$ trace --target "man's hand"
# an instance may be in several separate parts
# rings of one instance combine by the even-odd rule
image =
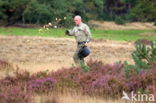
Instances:
[[[65,33],[67,35],[69,35],[69,30],[66,30]]]

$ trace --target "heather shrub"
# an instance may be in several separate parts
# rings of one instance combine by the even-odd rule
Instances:
[[[18,83],[22,84],[24,82],[20,82],[16,81],[17,80],[13,77],[8,77],[10,76],[6,77],[2,79],[0,79],[0,87],[4,88],[3,87],[7,88],[6,87],[11,85],[12,86],[20,84]],[[1,89],[1,88],[0,88],[0,89]]]
[[[30,72],[26,71],[19,71],[19,70],[18,68],[15,72],[14,80],[15,79],[17,79],[15,80],[19,82],[22,81],[20,82],[28,81],[32,79],[32,75],[31,77]]]
[[[91,90],[92,90],[94,94],[101,96],[108,97],[120,97],[123,90],[127,90],[129,88],[127,87],[126,86],[126,82],[125,78],[121,76],[109,75],[106,75],[102,76],[96,80],[92,82],[92,83],[91,87],[92,86]]]
[[[94,72],[90,73],[92,72],[88,72],[84,74],[78,77],[80,78],[77,80],[77,82],[80,86],[81,89],[84,94],[90,94],[91,95],[92,94],[91,87],[92,82],[94,81],[101,76],[103,75],[100,73],[92,73]]]
[[[0,103],[31,103],[32,99],[32,95],[30,91],[28,91],[24,88],[20,86],[7,86],[7,88],[3,87],[5,88],[1,88],[0,97]]]
[[[33,80],[29,81],[27,87],[28,85],[28,89],[34,92],[39,93],[47,93],[52,92],[52,91],[54,87],[57,82],[56,80],[50,77],[46,77],[44,78],[40,78]]]
[[[151,94],[152,93],[156,99],[156,83],[152,85],[148,85],[145,90],[146,91],[148,91],[146,92]]]
[[[42,71],[32,74],[30,74],[30,72],[24,70],[24,71],[18,69],[20,68],[17,68],[15,72],[14,71],[15,76],[11,78],[13,79],[17,82],[27,82],[40,78],[46,78],[48,75],[48,71]]]
[[[56,89],[58,91],[63,92],[67,90],[70,91],[71,89],[71,92],[73,88],[74,91],[79,91],[80,85],[78,82],[80,76],[84,74],[85,73],[81,70],[83,69],[77,68],[72,67],[68,69],[64,68],[55,72],[51,72],[53,73],[49,74],[57,80]]]
[[[121,64],[113,63],[115,64],[104,64],[100,61],[94,61],[90,60],[87,64],[88,64],[91,69],[90,68],[90,73],[101,73],[102,75],[109,74],[123,75],[124,73],[123,69],[123,65]]]
[[[119,94],[120,96],[122,90],[126,90],[127,88],[125,84],[126,84],[126,81],[124,75],[123,69],[123,65],[121,64],[105,64],[105,66],[102,62],[98,61],[95,61],[93,64],[93,61],[89,61],[88,64],[88,65],[92,67],[89,68],[91,68],[87,75],[85,74],[81,82],[82,82],[81,85],[84,84],[83,87],[85,92],[89,94],[95,94],[101,96],[109,96],[114,97],[118,95]],[[86,83],[86,79],[86,78],[88,79]],[[82,81],[84,81],[85,79],[85,82]]]
[[[80,91],[85,94],[94,95],[94,96],[97,95],[106,96],[107,92],[108,94],[108,96],[115,96],[116,94],[116,93],[120,94],[123,92],[121,92],[122,90],[127,88],[125,84],[124,73],[122,67],[123,69],[123,65],[121,64],[108,64],[106,65],[104,64],[100,61],[94,61],[90,60],[87,64],[89,66],[90,70],[87,72],[82,72],[84,71],[79,68],[76,68],[62,69],[55,72],[51,74],[57,81],[58,79],[57,86],[58,90],[62,91],[65,89],[72,89],[76,91]],[[102,79],[106,74],[109,78],[109,80],[107,81],[101,81],[101,77]],[[101,84],[107,84],[112,89],[107,89],[102,87]],[[95,87],[101,87],[99,90]],[[109,92],[113,92],[111,93],[110,94]],[[116,91],[113,90],[115,89]],[[113,94],[114,92],[115,94]]]
[[[98,60],[94,61],[92,59],[88,61],[87,64],[88,66],[92,68],[91,70],[94,71],[100,70],[100,67],[101,69],[103,65],[104,65],[102,61],[96,61]],[[94,70],[92,69],[94,68]]]
[[[39,72],[32,75],[31,76],[29,72],[23,71],[22,72],[17,70],[15,73],[15,76],[11,77],[9,76],[0,80],[0,98],[4,98],[2,99],[1,99],[0,103],[10,103],[8,102],[4,102],[7,100],[11,101],[12,99],[8,97],[13,94],[11,92],[17,89],[19,95],[15,96],[18,97],[23,95],[29,98],[24,98],[24,103],[27,103],[26,101],[30,99],[28,95],[37,94],[43,94],[69,92],[73,93],[73,92],[86,94],[87,95],[94,96],[98,96],[108,98],[106,97],[113,98],[117,98],[122,96],[122,91],[126,91],[128,92],[135,91],[139,91],[143,92],[156,94],[156,68],[155,70],[156,65],[154,63],[149,65],[149,69],[145,69],[136,73],[136,71],[129,71],[131,75],[128,76],[128,79],[125,75],[125,69],[123,64],[119,63],[109,64],[105,64],[100,61],[95,61],[91,60],[87,62],[87,64],[90,68],[88,72],[84,72],[81,68],[72,67],[67,69],[68,68],[63,68],[57,71],[48,73],[49,72]],[[18,101],[22,101],[19,103],[23,103],[23,101],[21,99],[14,99],[16,97],[12,96],[13,99],[17,103],[18,103]],[[131,68],[130,70],[136,70],[132,68]],[[7,93],[3,94],[2,93],[6,91],[6,92]],[[14,102],[9,102],[12,103],[16,103]],[[17,87],[19,88],[14,88]]]
[[[68,90],[79,91],[79,92],[93,96],[112,97],[121,97],[122,93],[122,91],[130,91],[128,92],[134,91],[138,91],[143,90],[141,91],[146,92],[155,93],[154,88],[155,84],[156,77],[155,70],[153,69],[146,70],[138,72],[137,75],[132,75],[128,78],[126,78],[125,73],[123,67],[125,67],[121,64],[104,64],[100,61],[95,61],[91,60],[86,64],[88,65],[90,69],[88,72],[84,72],[79,68],[74,68],[74,67],[67,69],[62,69],[55,72],[52,72],[50,75],[57,80],[57,88],[58,92],[62,91],[66,89]]]
[[[31,103],[31,99],[33,95],[31,94],[38,93],[47,93],[52,92],[52,90],[54,87],[56,83],[56,80],[50,77],[45,77],[39,78],[37,74],[31,75],[30,76],[29,72],[23,71],[25,72],[16,71],[15,76],[11,77],[9,76],[2,79],[0,79],[0,103]]]
[[[155,93],[156,92],[154,88],[153,88],[151,92],[150,88],[152,87],[156,87],[156,69],[151,69],[149,70],[143,71],[141,72],[137,75],[130,77],[127,81],[127,86],[128,86],[130,91],[138,91],[140,89],[144,91],[142,92],[147,92],[146,90],[149,90],[147,91],[153,93]]]
[[[135,45],[139,44],[150,45],[151,45],[151,41],[147,39],[137,39],[139,40],[135,41]]]
[[[35,77],[39,78],[48,76],[48,70],[44,71],[41,71],[34,74]]]

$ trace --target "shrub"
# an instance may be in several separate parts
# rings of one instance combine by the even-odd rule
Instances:
[[[127,90],[128,88],[126,86],[126,80],[123,76],[109,75],[103,75],[105,76],[101,76],[101,77],[96,79],[96,80],[92,82],[92,88],[91,88],[94,94],[95,92],[96,94],[96,95],[108,97],[117,97],[121,96],[121,94],[123,90]]]
[[[17,96],[13,97],[13,98],[24,95],[28,97],[29,97],[29,93],[35,93],[39,94],[46,93],[48,94],[52,92],[60,92],[58,93],[67,92],[73,92],[86,94],[92,96],[98,96],[103,97],[116,98],[121,97],[122,93],[122,91],[137,91],[146,92],[156,94],[155,90],[156,82],[156,68],[155,70],[156,65],[152,64],[153,65],[149,65],[151,69],[145,69],[136,73],[138,75],[134,75],[136,71],[129,71],[131,75],[127,78],[126,78],[124,73],[123,64],[120,63],[116,64],[104,64],[100,61],[95,61],[91,60],[87,62],[87,64],[90,69],[88,72],[84,72],[81,68],[72,67],[68,69],[67,68],[63,68],[55,72],[48,73],[44,72],[42,73],[38,73],[31,75],[29,73],[25,72],[17,72],[15,77],[7,77],[3,79],[0,80],[1,84],[0,85],[0,99],[6,96],[9,98],[4,98],[2,102],[3,103],[8,103],[3,101],[7,100],[11,101],[9,97],[16,88],[14,88],[18,86],[17,90],[19,91]],[[136,70],[132,68],[131,68],[130,70]],[[7,93],[3,94],[2,93],[6,91],[6,92]],[[26,99],[24,100],[30,100],[28,99],[30,98]],[[18,102],[14,99],[14,101]],[[19,101],[21,101],[20,98]],[[23,102],[26,103],[28,102]]]
[[[113,96],[117,95],[112,93],[123,93],[119,91],[121,91],[125,88],[127,88],[124,85],[125,81],[124,79],[123,65],[121,64],[108,64],[106,65],[104,64],[100,61],[94,61],[90,60],[87,64],[89,66],[90,70],[87,72],[83,72],[82,69],[78,68],[63,69],[59,70],[58,71],[51,74],[58,82],[57,83],[57,89],[61,91],[65,90],[66,89],[70,90],[72,89],[76,91],[81,92],[85,94],[93,95],[95,95],[93,96],[103,94],[100,96],[104,96],[104,94],[106,95],[109,92],[108,96]],[[105,83],[109,85],[112,88],[108,90],[106,88],[102,88],[104,87],[99,88],[99,92],[97,87],[99,86],[103,83],[104,85]],[[109,78],[110,79],[107,81],[102,81],[100,85],[101,78],[103,78],[106,74]],[[107,91],[107,92],[107,93],[105,92],[103,91]],[[119,86],[114,86],[117,85]],[[116,91],[113,90],[115,89]],[[96,87],[95,85],[96,83]],[[109,81],[109,84],[108,82]]]
[[[22,89],[24,88],[20,86],[9,86],[9,88],[8,86],[6,90],[6,88],[4,89],[3,87],[3,92],[0,92],[0,103],[31,103],[32,99],[32,95],[30,91],[25,90],[27,89]]]
[[[126,23],[124,19],[120,17],[116,17],[115,19],[115,23],[121,25],[125,24]]]
[[[28,82],[28,86],[29,90],[33,91],[37,93],[47,93],[51,92],[54,87],[55,83],[56,85],[56,80],[50,77],[45,77],[47,78],[41,78],[34,80],[32,80]]]
[[[52,90],[57,82],[56,81],[56,80],[50,77],[44,77],[46,78],[41,78],[34,80],[32,80],[28,82],[28,89],[30,89],[30,90],[35,92],[38,93],[47,93],[52,92]]]
[[[66,68],[62,68],[62,69],[55,72],[53,72],[50,74],[53,78],[57,80],[56,89],[57,90],[60,92],[64,92],[64,91],[68,90],[68,91],[72,89],[75,91],[79,91],[80,89],[80,84],[78,83],[80,76],[81,76],[85,73],[81,70],[83,69],[72,67],[68,69]]]
[[[133,76],[128,79],[127,84],[131,92],[132,91],[139,91],[137,90],[141,89],[144,91],[142,92],[147,92],[146,90],[149,90],[147,91],[153,93],[155,93],[156,92],[154,88],[151,92],[150,88],[153,87],[155,87],[156,85],[156,69],[151,69],[149,70],[143,71],[141,72],[137,75]]]
[[[22,71],[16,70],[15,72],[15,76],[13,78],[18,82],[26,82],[32,79],[31,74],[30,76],[30,72],[26,71]]]
[[[136,42],[135,48],[137,49],[132,53],[132,56],[135,63],[134,65],[128,64],[126,61],[124,64],[125,72],[126,76],[128,76],[132,75],[137,74],[142,71],[145,70],[154,68],[156,65],[156,46],[155,42],[152,41],[150,42],[146,40],[144,40]]]
[[[47,77],[48,75],[48,70],[44,71],[41,71],[33,74],[31,78],[34,77],[34,78],[38,78]]]
[[[152,42],[151,43],[150,47],[147,46],[141,43],[136,44],[135,48],[136,46],[136,51],[133,52],[132,55],[134,61],[137,66],[143,69],[147,69],[149,65],[150,64],[154,62],[155,60],[156,62],[156,46],[155,42],[150,41]]]

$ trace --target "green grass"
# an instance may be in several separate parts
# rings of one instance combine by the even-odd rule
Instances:
[[[51,29],[47,30],[43,29],[43,31],[39,33],[39,28],[0,28],[0,35],[10,35],[25,36],[37,36],[52,37],[64,37],[65,36],[64,33],[64,29]]]
[[[95,34],[95,38],[102,39],[100,38],[105,39],[115,40],[124,41],[134,41],[139,39],[143,39],[156,40],[156,32],[155,30],[95,30],[94,29],[93,34]],[[155,34],[155,36],[150,36],[140,35],[145,33],[150,33]]]
[[[156,34],[156,31],[156,30],[98,30],[94,29],[96,30],[91,30],[92,34],[94,39],[108,39],[112,40],[127,41],[134,41],[139,39],[143,39],[156,40],[156,36],[146,36],[140,34],[147,33],[154,33]],[[43,31],[39,33],[39,29],[35,28],[18,28],[12,27],[14,28],[0,28],[0,35],[10,35],[27,36],[36,36],[53,37],[59,37],[72,38],[68,36],[66,36],[64,34],[65,29],[55,29],[43,30]]]

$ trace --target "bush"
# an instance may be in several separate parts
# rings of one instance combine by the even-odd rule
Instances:
[[[52,92],[52,91],[54,87],[57,82],[56,80],[50,77],[45,77],[47,78],[41,78],[34,80],[29,81],[28,84],[28,89],[30,89],[30,90],[35,92],[38,93],[47,93]]]
[[[93,93],[100,96],[111,97],[120,97],[123,90],[127,90],[126,84],[126,80],[123,76],[109,75],[106,75],[102,76],[98,78],[94,81],[92,82],[92,86],[91,91],[93,91]]]
[[[122,91],[126,91],[128,92],[135,91],[146,92],[156,94],[155,90],[156,82],[156,68],[155,70],[156,65],[150,65],[148,66],[153,66],[153,69],[146,69],[142,71],[137,72],[137,75],[132,75],[127,78],[126,78],[123,66],[124,65],[120,63],[116,64],[104,64],[100,61],[95,61],[91,60],[86,64],[88,65],[90,69],[88,72],[84,72],[81,68],[72,67],[68,69],[66,68],[61,69],[55,72],[47,73],[38,73],[31,75],[30,75],[26,72],[19,73],[21,72],[16,73],[17,76],[13,77],[7,77],[3,79],[0,80],[1,84],[0,85],[0,96],[1,103],[9,103],[7,102],[2,102],[6,100],[12,101],[11,100],[17,101],[12,103],[18,103],[17,100],[24,102],[20,99],[16,97],[24,98],[23,100],[25,100],[24,103],[28,103],[26,102],[25,101],[30,100],[29,96],[33,93],[38,94],[46,93],[48,94],[54,92],[62,93],[63,92],[69,92],[73,93],[73,92],[86,94],[86,95],[103,97],[108,98],[106,97],[113,98],[117,98],[122,96]],[[17,95],[12,96],[10,100],[9,96],[13,95],[12,92],[13,91],[17,89],[18,92]],[[128,69],[132,70],[136,69],[130,68]],[[134,74],[131,71],[130,72],[130,74]],[[27,97],[26,99],[23,96],[23,95]],[[14,87],[19,87],[17,88]],[[17,98],[16,100],[15,97]]]
[[[67,90],[69,91],[69,90],[73,89],[74,91],[78,91],[80,90],[80,86],[78,82],[80,77],[81,76],[85,73],[79,68],[76,68],[72,67],[68,69],[66,68],[62,68],[62,69],[55,72],[53,72],[49,75],[51,76],[55,79],[57,80],[56,89],[55,87],[56,91],[63,92]]]
[[[156,46],[155,42],[151,41],[152,42],[148,42],[144,40],[145,41],[140,41],[136,42],[135,48],[137,49],[132,53],[132,56],[135,63],[134,65],[128,64],[126,61],[124,65],[125,71],[126,76],[128,76],[132,75],[137,74],[142,71],[145,70],[155,68],[156,64]],[[146,45],[146,44],[150,44],[151,45]]]
[[[73,90],[76,92],[81,92],[85,94],[96,96],[106,96],[117,97],[117,96],[121,95],[122,92],[121,91],[127,88],[125,84],[126,83],[125,81],[123,69],[122,70],[123,66],[122,64],[108,64],[106,65],[104,64],[100,61],[93,61],[91,60],[87,63],[90,69],[88,72],[83,72],[81,68],[77,68],[63,69],[60,70],[51,74],[51,76],[55,78],[58,82],[57,83],[57,90],[63,91],[66,90]],[[104,84],[108,85],[107,87],[103,87],[100,85],[106,85]],[[102,79],[105,78],[105,75],[108,80]],[[119,94],[119,95],[116,95],[116,93]],[[99,90],[98,88],[99,86]],[[111,89],[108,89],[109,88]]]
[[[32,99],[32,93],[31,92],[26,90],[26,89],[19,85],[17,86],[9,86],[1,88],[0,89],[1,93],[0,91],[0,103],[31,103]]]
[[[127,84],[131,92],[132,91],[138,91],[140,89],[144,90],[142,91],[145,92],[156,93],[156,91],[154,90],[150,90],[149,86],[150,88],[151,86],[154,87],[156,86],[156,69],[150,69],[152,70],[148,70],[140,72],[138,75],[133,76],[129,78]]]
[[[126,23],[124,19],[121,17],[116,17],[115,19],[115,23],[121,25],[125,24]]]

